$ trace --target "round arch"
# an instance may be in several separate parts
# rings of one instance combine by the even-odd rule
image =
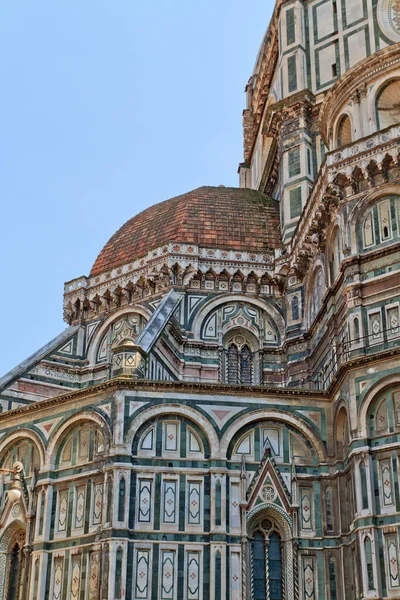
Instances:
[[[348,411],[346,406],[342,402],[340,408],[337,410],[334,421],[334,430],[335,448],[335,452],[339,458],[343,459],[346,448],[350,441],[350,431]]]
[[[259,299],[239,294],[224,294],[205,303],[194,318],[192,329],[194,334],[194,339],[199,339],[202,325],[204,320],[210,312],[224,304],[231,302],[241,302],[255,306],[261,309],[270,316],[271,316],[280,332],[281,332],[284,326],[283,316],[272,306]]]
[[[398,185],[386,184],[378,190],[373,190],[363,195],[356,203],[349,215],[349,223],[351,246],[351,254],[358,254],[358,241],[357,230],[360,219],[370,206],[380,199],[389,196],[396,196],[400,197],[399,189]]]
[[[75,414],[75,415],[68,417],[60,424],[58,426],[51,436],[49,440],[47,452],[47,459],[46,464],[47,468],[54,468],[55,464],[56,451],[58,448],[59,444],[68,430],[74,425],[85,422],[90,422],[97,425],[105,435],[108,446],[112,439],[112,434],[106,420],[99,414],[95,412],[84,411]]]
[[[301,418],[279,409],[259,409],[237,419],[228,427],[223,436],[220,443],[220,455],[226,458],[230,441],[237,432],[246,425],[257,421],[270,419],[280,421],[290,425],[302,432],[311,443],[315,451],[320,462],[324,462],[326,458],[326,451],[323,443],[308,424],[304,422]]]
[[[366,393],[359,407],[359,419],[358,428],[360,437],[368,437],[368,432],[367,415],[371,404],[379,393],[392,386],[397,384],[400,388],[400,374],[395,374],[384,378],[372,385]]]
[[[35,432],[31,430],[26,428],[22,428],[7,435],[1,440],[0,445],[0,456],[2,460],[3,455],[8,448],[13,442],[20,441],[27,438],[31,440],[35,444],[39,454],[41,466],[42,468],[46,461],[46,453],[45,448],[41,439],[39,435]]]
[[[144,307],[140,306],[135,306],[127,307],[125,306],[115,311],[108,317],[104,321],[94,334],[89,344],[87,355],[90,365],[95,363],[98,347],[102,340],[104,335],[111,324],[118,320],[122,316],[135,313],[140,315],[149,321],[152,315],[150,311]]]
[[[352,430],[351,423],[351,412],[349,407],[346,401],[343,397],[340,397],[333,408],[332,419],[335,434],[336,432],[337,422],[340,414],[343,409],[346,412],[347,422],[349,430],[349,435]]]
[[[352,141],[354,129],[353,124],[353,117],[349,111],[343,111],[337,119],[335,126],[335,135],[334,139],[335,143],[335,148],[340,149],[341,147],[351,143]]]
[[[185,417],[194,422],[202,429],[208,440],[210,447],[210,458],[216,458],[219,442],[218,437],[210,421],[203,416],[200,412],[191,407],[172,404],[159,405],[146,409],[137,416],[132,422],[127,432],[125,440],[127,448],[131,448],[135,434],[146,422],[156,417],[160,417],[173,414]]]

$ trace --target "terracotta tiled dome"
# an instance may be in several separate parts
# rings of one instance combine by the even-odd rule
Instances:
[[[99,254],[89,275],[94,276],[145,256],[149,251],[171,242],[190,243],[203,247],[236,250],[246,250],[262,252],[268,248],[275,247],[279,242],[279,203],[256,190],[222,187],[202,187],[182,195],[152,206],[126,222],[110,239]]]

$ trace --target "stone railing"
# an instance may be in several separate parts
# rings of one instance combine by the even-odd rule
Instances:
[[[338,206],[340,200],[357,193],[352,186],[361,173],[368,181],[370,186],[373,186],[368,168],[373,162],[384,173],[387,157],[396,164],[400,148],[400,126],[396,125],[354,142],[344,147],[326,154],[317,178],[311,191],[287,253],[291,256],[290,262],[293,269],[302,277],[307,270],[311,256],[319,253],[321,245],[325,240],[326,228],[330,221],[329,214],[333,206]]]
[[[332,180],[332,178],[340,168],[342,163],[350,164],[353,168],[356,166],[360,166],[367,160],[373,160],[379,165],[392,147],[396,148],[399,142],[400,134],[400,124],[378,132],[344,147],[333,151],[326,155],[326,164],[327,170],[330,175],[329,179]]]

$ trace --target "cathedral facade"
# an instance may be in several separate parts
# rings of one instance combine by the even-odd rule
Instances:
[[[89,274],[65,283],[63,316],[68,326],[59,336],[0,379],[0,600],[357,600],[361,598],[400,598],[400,19],[398,0],[278,0],[246,89],[246,107],[243,114],[244,159],[239,168],[239,188],[203,187],[153,206],[126,222],[101,250]]]

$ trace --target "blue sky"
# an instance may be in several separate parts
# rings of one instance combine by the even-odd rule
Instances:
[[[96,257],[110,236],[129,218],[150,205],[202,185],[237,185],[237,166],[242,157],[241,114],[245,104],[244,87],[250,75],[273,8],[272,0],[148,0],[142,3],[135,0],[0,0],[0,113],[1,117],[0,170],[1,229],[0,237],[1,269],[0,321],[2,335],[0,369],[2,375],[63,330],[62,311],[63,282],[88,273]]]

